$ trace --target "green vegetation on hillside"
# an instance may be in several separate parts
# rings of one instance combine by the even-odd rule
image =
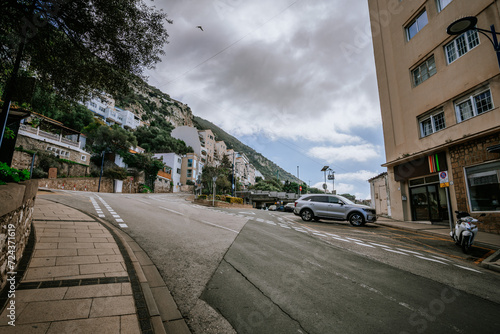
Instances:
[[[302,182],[298,178],[284,170],[268,159],[250,147],[242,143],[237,139],[218,127],[212,123],[204,119],[197,116],[193,116],[193,122],[196,127],[201,130],[210,129],[215,134],[216,140],[220,140],[224,141],[229,149],[234,149],[236,152],[243,153],[247,156],[251,164],[267,179],[275,178],[278,173],[280,176],[280,181]]]

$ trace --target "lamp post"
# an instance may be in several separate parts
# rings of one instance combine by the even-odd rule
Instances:
[[[450,35],[460,35],[470,30],[474,30],[482,34],[487,37],[492,44],[497,56],[497,60],[500,68],[500,46],[498,42],[497,35],[494,25],[490,25],[490,30],[478,28],[477,29],[476,25],[478,21],[477,17],[472,16],[468,16],[457,20],[452,23],[448,26],[446,31]]]
[[[216,190],[216,184],[217,176],[215,176],[212,178],[213,184],[213,206],[215,206],[215,202]]]
[[[324,184],[323,186],[325,194],[326,194],[327,190],[326,175],[326,173],[329,168],[329,166],[324,166],[321,170],[323,173],[324,171]]]

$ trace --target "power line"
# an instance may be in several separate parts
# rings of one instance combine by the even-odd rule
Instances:
[[[244,39],[248,36],[254,33],[259,30],[270,22],[275,19],[291,7],[301,0],[296,0],[285,8],[262,24],[257,28],[249,32],[234,42],[225,47],[210,57],[186,71],[180,75],[164,84],[159,85],[159,89],[173,82],[174,82],[183,77],[190,72],[194,70],[207,62],[211,60],[232,47]]]

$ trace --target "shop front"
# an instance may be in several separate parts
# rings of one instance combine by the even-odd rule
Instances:
[[[395,180],[400,182],[408,186],[408,203],[412,221],[429,221],[434,222],[449,221],[449,216],[448,203],[445,188],[440,187],[439,172],[447,170],[446,152],[439,152],[439,153],[419,158],[394,167]]]

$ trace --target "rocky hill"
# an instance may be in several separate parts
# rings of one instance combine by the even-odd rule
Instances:
[[[287,172],[273,162],[240,141],[212,123],[200,117],[194,116],[189,106],[179,101],[173,99],[167,94],[137,78],[131,85],[133,92],[126,95],[115,96],[115,102],[117,107],[132,111],[142,119],[148,125],[162,126],[169,122],[175,127],[182,126],[194,126],[201,130],[210,129],[215,135],[217,140],[223,140],[228,147],[245,154],[249,159],[251,164],[267,179],[275,177],[279,175],[280,180],[286,180],[298,182],[297,177]]]
[[[158,89],[149,85],[138,77],[131,85],[133,92],[129,94],[115,96],[115,102],[117,107],[132,111],[142,119],[148,126],[152,121],[161,119],[171,123],[174,127],[181,126],[193,126],[193,115],[189,106],[179,101],[172,99],[169,95],[162,92]]]
[[[281,181],[289,180],[287,181],[299,182],[298,178],[290,173],[289,173],[250,147],[242,143],[236,138],[226,132],[214,124],[198,116],[194,116],[193,119],[194,126],[201,130],[210,129],[214,134],[217,140],[221,140],[225,142],[228,147],[238,152],[243,153],[247,156],[251,164],[267,179],[273,178],[278,174]]]

